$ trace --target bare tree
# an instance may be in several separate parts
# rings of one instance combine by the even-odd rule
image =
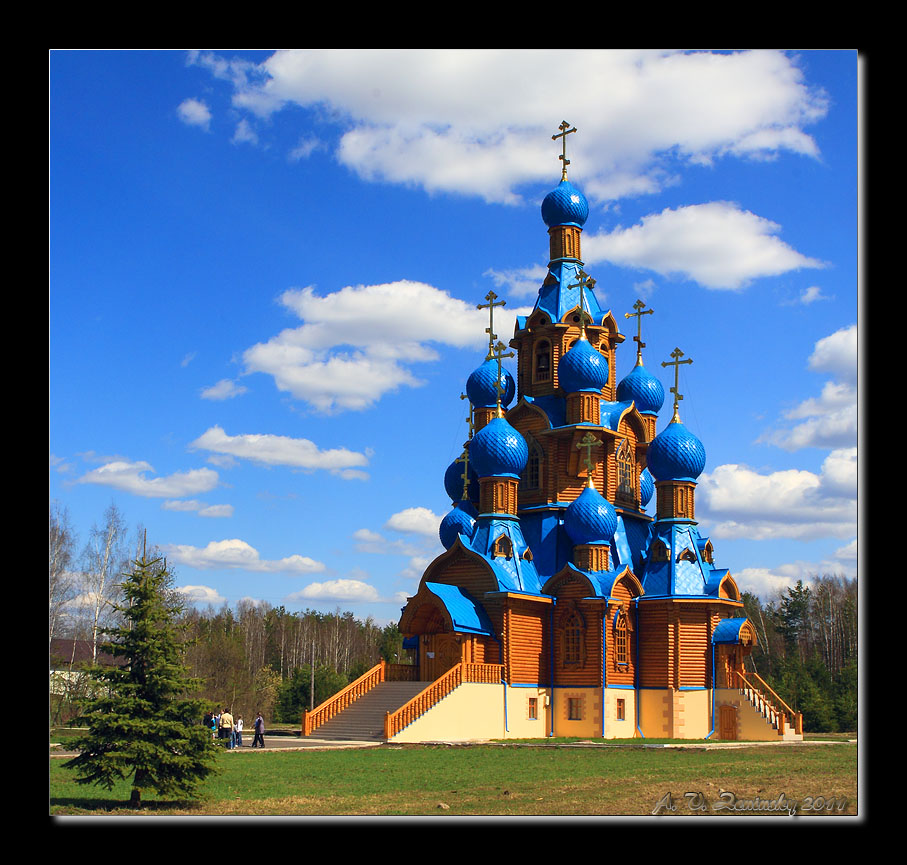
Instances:
[[[103,527],[94,526],[83,555],[82,581],[83,585],[83,604],[87,613],[92,643],[92,660],[96,663],[99,634],[105,618],[113,609],[112,604],[119,591],[120,579],[127,564],[126,541],[126,524],[116,505],[112,503],[105,513]]]
[[[64,607],[75,596],[76,582],[71,566],[76,542],[76,537],[70,523],[68,511],[57,502],[53,502],[49,509],[49,645],[57,632]]]

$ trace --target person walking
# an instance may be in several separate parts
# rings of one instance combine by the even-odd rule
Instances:
[[[235,734],[236,746],[241,748],[243,745],[242,741],[243,723],[243,719],[239,716],[236,721],[235,728]]]
[[[258,712],[254,724],[254,730],[255,730],[252,747],[258,746],[264,748],[265,746],[263,737],[264,731],[264,721],[261,712]]]

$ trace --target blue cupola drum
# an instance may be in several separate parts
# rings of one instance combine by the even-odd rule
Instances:
[[[617,388],[617,400],[624,402],[633,401],[638,411],[643,414],[657,414],[663,406],[665,395],[663,386],[659,380],[645,369],[641,364],[637,364],[628,376],[620,381]]]
[[[498,477],[502,476],[519,477],[528,462],[528,447],[523,436],[502,417],[496,417],[484,426],[471,440],[469,451],[472,463],[479,477]]]
[[[675,421],[653,439],[649,446],[647,453],[648,468],[656,481],[695,481],[704,469],[706,460],[705,450],[702,442],[679,421]]]
[[[560,360],[558,366],[558,377],[561,388],[568,394],[586,391],[599,392],[608,384],[609,368],[607,359],[584,338],[580,338]]]
[[[566,225],[573,225],[582,228],[589,215],[589,206],[585,195],[568,180],[562,180],[556,188],[547,194],[542,203],[541,210],[543,220],[549,228]]]
[[[498,397],[497,383],[499,366],[495,358],[489,358],[480,366],[471,373],[466,384],[466,392],[471,404],[476,408],[492,408],[497,405]],[[500,396],[501,405],[506,408],[513,399],[515,392],[515,383],[511,374],[505,369],[501,369],[500,378],[500,384],[504,389]]]
[[[564,515],[564,527],[574,544],[609,544],[617,528],[617,516],[613,505],[593,487],[586,487],[580,495],[567,508]]]

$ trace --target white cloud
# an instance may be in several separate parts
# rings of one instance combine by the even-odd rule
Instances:
[[[542,283],[548,273],[547,267],[540,264],[527,267],[500,271],[489,269],[483,274],[492,279],[498,289],[505,288],[511,295],[521,297],[533,297],[537,294]],[[524,311],[518,314],[529,314]]]
[[[437,538],[439,527],[442,517],[433,513],[430,509],[422,507],[411,507],[394,514],[387,521],[384,527],[400,532],[417,534]]]
[[[739,290],[757,278],[777,275],[804,267],[823,267],[821,262],[801,255],[777,237],[780,226],[728,202],[711,202],[670,209],[644,217],[640,224],[627,228],[618,227],[610,232],[586,236],[583,241],[583,258],[589,265],[606,261],[620,266],[651,270],[665,277],[677,277],[694,280],[706,288],[720,290]]]
[[[147,478],[146,474],[153,471],[152,465],[144,461],[134,462],[123,460],[113,460],[83,475],[77,482],[102,485],[144,497],[174,498],[208,492],[216,487],[219,479],[218,473],[210,469],[197,469],[186,472],[179,472],[165,477]]]
[[[258,135],[252,127],[247,118],[242,118],[238,123],[232,139],[233,143],[246,143],[254,145],[258,145]]]
[[[306,556],[294,555],[278,560],[262,560],[257,550],[244,541],[237,539],[228,539],[221,541],[213,541],[203,548],[186,545],[171,545],[165,548],[168,558],[174,563],[198,569],[241,569],[255,572],[301,574],[320,572],[326,569],[324,564]]]
[[[778,565],[773,567],[757,567],[747,568],[732,574],[736,582],[744,590],[758,596],[764,603],[773,600],[800,581],[807,586],[811,585],[815,577],[830,574],[840,574],[852,579],[857,577],[856,568],[844,558],[836,558],[816,562],[800,561]]]
[[[230,379],[222,379],[215,384],[202,390],[200,395],[204,399],[215,401],[220,401],[233,398],[249,391],[245,386],[239,385],[234,381]]]
[[[212,116],[209,108],[203,101],[192,98],[187,98],[177,107],[177,113],[181,121],[188,125],[195,126],[208,130]]]
[[[322,450],[310,440],[267,434],[250,434],[230,436],[219,426],[215,425],[190,444],[190,448],[210,451],[216,454],[243,459],[269,466],[285,466],[306,470],[327,470],[345,479],[364,479],[369,476],[357,467],[368,466],[368,454],[341,448]]]
[[[223,604],[226,600],[217,590],[211,587],[200,585],[185,585],[174,589],[185,596],[187,602],[200,605],[205,605],[209,604],[213,606]]]
[[[796,58],[779,51],[722,53],[649,50],[406,50],[315,50],[279,51],[259,65],[209,54],[192,54],[191,61],[234,85],[233,107],[267,118],[287,106],[299,106],[316,111],[334,148],[338,159],[365,179],[420,185],[428,191],[459,192],[499,202],[517,202],[521,183],[549,180],[556,171],[553,118],[567,117],[579,125],[581,135],[571,136],[568,152],[587,193],[600,200],[659,189],[674,179],[676,161],[706,164],[721,158],[770,158],[784,151],[815,158],[819,150],[805,128],[825,116],[829,102],[825,94],[806,84]]]
[[[367,409],[387,393],[402,387],[417,387],[424,383],[409,370],[410,364],[437,361],[438,355],[433,342],[456,347],[483,347],[488,314],[430,285],[408,280],[388,284],[349,286],[321,297],[310,287],[285,292],[279,300],[305,322],[302,326],[285,330],[268,341],[249,348],[243,355],[247,373],[261,372],[272,376],[277,387],[323,412]],[[518,310],[505,308],[497,313],[495,325],[499,334],[511,333]]]
[[[813,371],[830,373],[839,380],[824,383],[820,396],[807,399],[783,414],[787,421],[799,421],[788,428],[770,430],[760,436],[759,441],[770,443],[790,451],[808,447],[829,448],[846,448],[856,445],[858,436],[858,392],[857,388],[858,362],[857,325],[850,325],[817,342],[808,364]]]
[[[834,450],[825,460],[820,474],[802,470],[785,470],[762,474],[744,465],[723,465],[701,477],[697,499],[700,520],[710,522],[710,534],[716,538],[747,538],[759,540],[790,538],[805,540],[827,537],[847,538],[855,536],[857,528],[856,484],[857,480],[857,449]]]
[[[830,300],[830,297],[822,293],[822,289],[818,286],[809,286],[800,293],[799,302],[804,305],[810,305],[818,301]]]
[[[378,602],[382,600],[377,590],[372,586],[360,580],[348,579],[338,579],[329,581],[312,583],[301,590],[289,596],[287,601],[312,600],[334,600],[346,602]]]

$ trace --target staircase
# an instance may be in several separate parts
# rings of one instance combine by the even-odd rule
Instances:
[[[372,741],[385,741],[384,726],[387,713],[396,711],[427,687],[428,682],[412,681],[385,681],[378,684],[328,721],[320,725],[312,735],[320,739]]]
[[[770,687],[758,674],[751,672],[745,675],[736,671],[733,683],[737,689],[748,701],[755,711],[759,713],[772,727],[781,739],[788,740],[803,740],[803,731],[802,714],[791,709]]]

